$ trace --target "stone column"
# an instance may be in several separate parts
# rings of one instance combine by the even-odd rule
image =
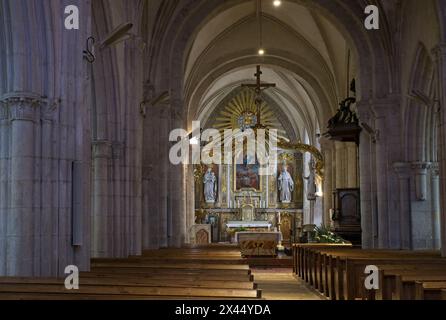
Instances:
[[[92,243],[92,257],[99,258],[106,257],[110,254],[109,249],[109,245],[113,238],[108,233],[109,221],[109,209],[108,204],[109,200],[108,181],[109,162],[112,156],[112,144],[107,141],[95,141],[93,144],[93,181],[92,226],[92,234],[93,238]]]
[[[413,163],[412,164],[412,168],[414,172],[415,178],[415,185],[416,197],[418,201],[426,201],[427,197],[427,178],[428,170],[430,167],[431,163],[423,162],[415,162]]]
[[[190,232],[192,227],[195,223],[195,183],[193,165],[188,165],[186,168],[186,186],[187,194],[186,192],[187,202],[187,210],[186,229],[186,233],[185,237],[186,243],[190,243]],[[219,187],[218,191],[219,193],[221,189]],[[220,178],[221,181],[221,175]]]
[[[402,162],[393,164],[394,169],[398,176],[399,182],[400,208],[399,206],[400,224],[393,226],[392,227],[393,232],[400,232],[401,244],[401,249],[407,250],[411,250],[413,248],[412,241],[411,211],[410,202],[410,185],[411,167],[409,163]]]
[[[441,246],[440,240],[441,236],[440,223],[441,225],[440,218],[441,214],[440,203],[440,174],[438,162],[431,165],[431,192],[432,210],[432,214],[433,246],[434,249],[439,249]]]
[[[333,152],[332,147],[333,149],[333,144],[331,141],[327,141],[323,140],[325,141],[321,141],[322,151],[324,155],[325,163],[324,177],[323,188],[323,223],[325,227],[330,227],[331,223],[330,209],[332,209],[333,199],[333,193],[334,189],[333,184]]]
[[[2,104],[8,108],[11,123],[10,130],[11,147],[10,152],[11,161],[10,168],[10,203],[6,229],[6,276],[29,276],[35,274],[34,255],[34,241],[40,241],[39,235],[34,234],[36,219],[36,214],[33,201],[34,197],[34,185],[35,149],[35,125],[40,119],[41,105],[40,96],[30,93],[14,93],[1,97]]]
[[[371,150],[372,144],[371,133],[363,129],[360,136],[359,156],[361,203],[361,217],[362,239],[362,245],[364,249],[369,249],[374,247],[374,221],[372,208],[373,196],[374,191],[372,187],[372,163],[373,159]],[[360,121],[369,125],[371,119],[369,110],[370,106],[364,103],[358,102],[357,107]]]
[[[10,148],[10,141],[9,136],[10,132],[9,111],[7,104],[0,102],[0,275],[6,275],[6,262],[7,260],[6,255],[7,251],[6,249],[7,239],[6,235],[7,231],[7,223],[9,203],[9,182]]]
[[[159,127],[160,131],[159,139],[160,143],[159,172],[158,171],[159,191],[158,200],[159,208],[158,212],[160,225],[159,238],[159,243],[160,247],[168,247],[169,243],[168,236],[169,236],[168,215],[168,211],[170,206],[169,201],[170,197],[169,190],[169,183],[168,185],[170,163],[169,160],[169,149],[171,145],[169,142],[169,129],[170,109],[170,105],[163,105],[160,114],[161,119]]]
[[[380,133],[380,137],[377,141],[376,152],[377,187],[377,197],[378,201],[377,205],[378,209],[378,244],[379,248],[387,248],[389,244],[388,213],[388,204],[387,199],[388,195],[387,180],[387,159],[385,137],[382,133],[386,132],[385,117],[380,117],[375,120],[376,130]]]
[[[399,202],[398,192],[393,191],[398,189],[399,182],[397,177],[391,166],[395,162],[401,157],[400,122],[400,96],[389,96],[389,97],[372,101],[372,106],[375,118],[376,155],[376,174],[377,196],[378,236],[378,246],[381,248],[397,248],[401,246],[400,241],[400,234],[391,232],[390,227],[400,223],[398,210]]]
[[[185,243],[186,225],[186,210],[185,201],[186,203],[185,191],[186,187],[185,182],[185,169],[186,165],[181,164],[179,165],[170,165],[169,174],[169,178],[170,184],[169,188],[170,206],[169,210],[170,212],[169,222],[171,226],[171,237],[170,246],[175,247],[180,247]],[[171,130],[179,128],[185,128],[184,118],[180,110],[183,108],[183,102],[179,100],[175,101],[172,101],[171,120]]]
[[[439,99],[441,108],[440,119],[440,144],[439,148],[440,152],[440,157],[439,161],[440,173],[441,205],[441,247],[442,255],[446,258],[446,173],[446,101],[446,43],[442,43],[434,49],[433,53],[435,54],[436,60],[436,65],[438,84]]]

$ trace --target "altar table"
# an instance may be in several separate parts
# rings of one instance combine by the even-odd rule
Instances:
[[[235,240],[240,245],[240,249],[243,256],[277,256],[277,248],[278,244],[282,241],[282,232],[237,232],[235,235]]]

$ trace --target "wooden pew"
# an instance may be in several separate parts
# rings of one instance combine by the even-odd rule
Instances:
[[[240,264],[241,259],[240,252],[233,248],[216,247],[216,248],[169,249],[151,252],[145,252],[146,256],[140,258],[134,257],[127,259],[92,259],[92,272],[80,272],[80,290],[65,290],[64,279],[0,278],[0,299],[75,300],[105,300],[188,299],[261,299],[261,290],[258,290],[248,264]]]
[[[197,297],[228,298],[228,297],[243,298],[261,298],[261,290],[236,289],[208,288],[176,287],[153,287],[131,286],[113,286],[91,285],[84,285],[80,286],[79,290],[66,290],[64,286],[60,284],[41,284],[35,285],[28,283],[20,283],[18,284],[2,284],[0,287],[0,293],[23,293],[28,294],[32,293],[55,294],[67,295],[75,297],[77,295],[115,295],[122,296],[124,295],[153,297],[151,296],[164,297],[174,296]]]
[[[172,280],[179,280],[184,279],[187,275],[187,279],[193,281],[198,281],[204,278],[208,280],[224,281],[228,281],[228,276],[223,274],[217,273],[205,273],[207,274],[199,273],[183,272],[180,270],[167,273],[155,273],[133,272],[135,273],[116,272],[116,270],[102,272],[96,272],[80,273],[80,278],[90,277],[101,278],[119,278],[126,277],[142,279],[149,279]],[[248,281],[252,282],[254,278],[252,274],[248,275],[243,274],[241,275],[234,274],[229,277],[231,281]]]
[[[446,271],[444,266],[440,266],[408,265],[401,265],[392,267],[386,266],[380,266],[380,289],[376,298],[386,300],[413,300],[415,297],[415,281],[446,281]]]
[[[423,265],[424,268],[439,269],[446,267],[446,261],[445,259],[430,257],[428,256],[424,257],[416,254],[412,255],[409,254],[405,255],[394,253],[386,253],[382,255],[371,255],[367,257],[362,257],[346,258],[345,262],[344,277],[344,296],[346,300],[351,300],[362,297],[360,293],[363,287],[361,280],[364,274],[364,270],[367,265],[376,265],[378,268],[383,265],[395,265],[399,267],[403,265],[409,265],[418,266]]]
[[[344,251],[340,252],[330,252],[331,258],[328,260],[331,265],[327,266],[331,274],[332,281],[328,284],[330,291],[329,297],[340,299],[347,298],[350,293],[349,299],[356,295],[353,288],[355,286],[350,286],[349,283],[357,283],[356,274],[360,278],[364,271],[366,265],[371,264],[377,265],[388,258],[392,264],[398,263],[399,259],[403,259],[407,258],[404,253],[398,252],[399,253],[384,251],[351,251],[347,252]],[[360,274],[359,272],[351,273],[346,270],[346,263],[349,258],[351,262],[355,259],[363,259]],[[347,275],[352,278],[348,279]],[[363,285],[363,281],[362,283],[359,285]]]
[[[335,248],[311,246],[293,246],[294,254],[295,272],[309,283],[329,297],[333,299],[352,299],[363,298],[363,279],[365,278],[364,271],[366,265],[375,265],[379,266],[385,264],[397,265],[401,263],[405,265],[412,263],[414,265],[426,264],[430,266],[434,269],[446,266],[446,260],[440,258],[439,253],[431,251],[421,252],[417,252],[386,250],[354,250],[343,248]]]
[[[195,270],[204,270],[227,271],[238,271],[246,273],[249,273],[250,269],[248,265],[237,265],[215,264],[206,264],[184,263],[156,263],[141,261],[136,262],[124,262],[120,263],[112,262],[95,262],[91,264],[91,268],[114,268],[118,267],[123,268],[138,268],[159,269],[161,265],[165,269],[172,269]]]
[[[293,244],[293,269],[295,273],[301,277],[304,277],[305,268],[307,261],[310,257],[313,249],[336,248],[353,248],[351,244],[325,244],[316,243],[312,244]]]
[[[442,300],[443,298],[443,290],[446,290],[446,282],[428,282],[416,281],[415,284],[415,300]]]
[[[254,282],[248,281],[235,281],[227,279],[223,280],[186,279],[157,279],[149,278],[123,277],[118,278],[112,277],[101,277],[99,278],[91,276],[80,278],[80,285],[115,286],[154,287],[179,287],[202,288],[213,288],[236,289],[242,289],[253,290],[257,288],[257,286]],[[55,284],[64,285],[64,279],[48,278],[0,278],[0,285],[9,284],[20,284],[24,283],[29,284]]]

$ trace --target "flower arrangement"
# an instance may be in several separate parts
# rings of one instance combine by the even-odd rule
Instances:
[[[314,239],[319,243],[328,243],[341,244],[345,244],[349,242],[345,240],[341,237],[328,229],[324,227],[316,227],[315,232],[315,237]]]

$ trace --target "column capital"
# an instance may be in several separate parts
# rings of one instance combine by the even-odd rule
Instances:
[[[379,99],[374,99],[370,101],[375,118],[385,118],[389,116],[393,116],[397,115],[400,110],[400,96],[398,95],[394,95]]]
[[[104,158],[108,159],[112,158],[113,153],[112,148],[113,144],[111,142],[104,140],[97,140],[92,142],[92,148],[93,158]]]
[[[413,162],[411,165],[415,175],[415,183],[417,200],[420,201],[426,201],[427,197],[427,175],[428,171],[431,167],[431,163],[429,162]]]
[[[41,107],[43,106],[44,102],[41,96],[37,94],[29,92],[13,92],[4,95],[0,97],[0,120],[4,120],[8,119],[12,121],[16,120],[31,121],[35,122],[40,119]]]
[[[0,121],[9,119],[9,109],[6,105],[6,104],[1,101],[0,102]]]
[[[411,164],[407,162],[397,162],[393,164],[393,169],[400,179],[409,178],[411,173]]]
[[[435,177],[439,177],[440,173],[440,167],[438,162],[433,162],[435,163],[432,163],[430,168],[432,176]]]
[[[116,142],[111,144],[111,154],[114,160],[115,159],[120,159],[124,155],[124,151],[125,147],[124,144]]]
[[[429,168],[430,170],[432,163],[430,162],[412,162],[411,165],[412,170],[417,174],[420,175],[426,175],[428,171]]]

